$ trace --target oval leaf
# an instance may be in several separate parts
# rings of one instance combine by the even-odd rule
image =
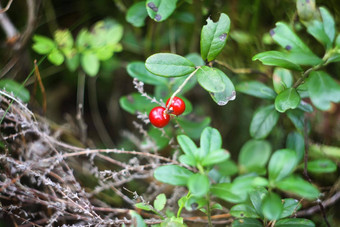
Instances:
[[[208,127],[203,130],[203,131],[200,138],[200,148],[204,154],[203,157],[208,154],[212,152],[221,148],[222,144],[222,138],[218,130],[214,128]]]
[[[233,186],[229,183],[222,183],[218,184],[212,185],[210,191],[212,195],[214,195],[219,198],[232,203],[238,203],[243,201],[243,198],[232,191],[231,187]]]
[[[256,211],[252,206],[245,204],[240,204],[233,206],[230,210],[230,214],[235,217],[238,218],[259,218],[259,216],[256,212]]]
[[[253,116],[250,126],[250,134],[253,138],[260,139],[264,138],[269,134],[276,124],[279,118],[279,113],[275,110],[274,105],[268,105],[270,106],[263,107],[258,109]]]
[[[337,168],[337,164],[332,161],[328,159],[321,159],[319,160],[309,161],[307,165],[307,168],[309,172],[316,173],[328,173],[335,172]]]
[[[163,210],[164,206],[165,208],[166,200],[167,200],[165,194],[163,193],[161,194],[159,194],[154,201],[154,208],[159,211]]]
[[[297,160],[297,163],[301,163],[300,162],[304,156],[305,150],[305,145],[304,138],[300,133],[296,132],[291,132],[293,133],[288,134],[286,145],[287,148],[295,151]]]
[[[139,80],[147,84],[156,85],[167,85],[168,81],[166,78],[158,76],[149,72],[145,67],[145,64],[142,62],[130,62],[127,67],[127,71],[130,76]]]
[[[282,113],[289,109],[295,109],[300,103],[301,99],[298,93],[295,88],[288,88],[279,94],[275,99],[275,106],[276,110]]]
[[[280,196],[274,193],[270,192],[264,197],[264,198],[262,202],[262,212],[265,218],[269,219],[270,220],[278,220],[280,217],[283,210],[283,206]]]
[[[188,185],[187,183],[188,188],[193,196],[200,197],[204,196],[209,190],[210,186],[210,182],[208,177],[204,175],[200,174],[193,174],[195,175],[191,175],[188,181]]]
[[[170,1],[166,0],[147,0],[146,2],[146,6],[147,12],[152,19],[158,22],[160,22],[166,20],[173,12],[176,8],[176,6],[177,0],[172,0]]]
[[[243,93],[256,97],[266,99],[275,99],[276,95],[274,91],[269,87],[262,83],[258,81],[249,81],[240,83],[236,86],[236,90]]]
[[[203,26],[201,33],[201,39],[200,43],[201,49],[201,55],[204,61],[205,60],[210,61],[214,60],[217,56],[222,50],[226,43],[227,38],[230,28],[230,21],[229,17],[225,14],[221,13],[219,20],[217,22],[213,22],[209,17],[207,20],[207,24]]]
[[[197,151],[197,147],[196,145],[188,136],[184,135],[180,135],[176,137],[179,144],[180,145],[182,150],[185,154],[190,156],[194,156],[193,154]]]
[[[217,104],[221,106],[226,105],[229,101],[237,99],[236,98],[236,93],[235,88],[229,77],[220,70],[219,69],[215,69],[222,79],[223,83],[225,86],[225,87],[224,91],[220,92],[210,93],[210,94],[212,98]]]
[[[151,73],[161,76],[168,77],[174,77],[183,76],[193,72],[195,70],[195,66],[192,62],[185,58],[179,55],[168,53],[159,53],[153,55],[146,59],[145,66]]]
[[[56,49],[53,49],[48,55],[47,57],[49,61],[55,65],[59,66],[60,65],[64,62],[64,55],[61,53],[62,52]]]
[[[157,168],[154,173],[154,177],[159,181],[165,183],[173,185],[182,186],[186,185],[190,176],[194,174],[193,173],[187,169],[183,167],[175,165],[170,165],[166,166],[162,166]]]
[[[294,215],[292,214],[298,211],[301,207],[301,205],[298,200],[290,198],[283,200],[283,211],[280,217],[281,218],[290,217],[288,216]]]
[[[30,99],[30,94],[28,90],[21,84],[20,84],[13,80],[7,79],[1,79],[0,82],[0,89],[2,89],[8,92],[13,94],[14,96],[18,98],[25,103],[28,103]]]
[[[33,37],[33,41],[35,42],[32,47],[33,50],[40,54],[47,54],[51,52],[56,46],[56,45],[53,40],[47,37],[38,35],[34,35]]]
[[[278,181],[284,178],[293,172],[297,164],[296,159],[296,155],[294,151],[289,149],[284,149],[274,152],[269,162],[268,168],[269,176],[269,180],[274,181]]]
[[[145,22],[144,21],[148,14],[146,8],[146,3],[145,1],[141,1],[134,4],[128,9],[126,16],[126,20],[134,26],[136,27],[140,27],[144,26]]]
[[[100,63],[98,59],[95,54],[89,53],[85,53],[85,54],[81,56],[81,65],[85,72],[87,74],[90,76],[96,76],[99,71]]]
[[[273,73],[273,85],[274,89],[278,94],[285,90],[286,88],[290,88],[293,84],[293,78],[292,74],[289,70],[281,68],[275,68],[274,72]]]
[[[223,162],[229,158],[230,157],[230,153],[223,149],[219,149],[214,151],[213,151],[209,153],[204,158],[202,161],[202,166],[207,166],[212,165]]]
[[[264,65],[276,66],[280,67],[297,71],[302,71],[302,68],[297,64],[288,59],[287,55],[285,53],[277,51],[266,51],[268,52],[263,52],[255,55],[252,59],[253,61],[257,60],[261,61]]]
[[[289,218],[287,219],[283,219],[276,222],[275,227],[287,227],[291,226],[298,227],[315,227],[315,225],[311,220],[299,218]]]
[[[223,92],[226,88],[226,87],[220,74],[216,69],[207,66],[203,66],[197,70],[196,74],[197,80],[202,87],[206,90],[210,92]]]

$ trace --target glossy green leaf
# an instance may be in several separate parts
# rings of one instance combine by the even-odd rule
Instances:
[[[81,65],[82,67],[86,74],[87,74],[92,77],[97,75],[99,71],[100,65],[99,59],[97,58],[95,54],[89,53],[85,53],[85,54],[81,56],[81,61],[80,59]]]
[[[201,162],[202,167],[203,166],[207,166],[212,165],[223,162],[229,158],[230,157],[230,153],[224,149],[217,149],[219,150],[215,150],[207,154]]]
[[[280,196],[275,193],[271,192],[269,192],[264,198],[262,202],[262,207],[261,209],[264,216],[266,218],[270,220],[277,220],[279,219],[281,215],[283,210],[283,205]]]
[[[241,167],[241,169],[245,169],[248,172],[256,171],[259,168],[264,167],[269,159],[271,152],[271,144],[264,140],[248,140],[242,147],[239,154],[239,158],[238,160]]]
[[[298,93],[295,88],[287,88],[279,94],[278,95],[275,99],[275,107],[277,111],[282,113],[285,112],[290,109],[295,109],[300,103],[301,99]]]
[[[234,179],[231,185],[231,192],[234,194],[239,196],[238,201],[238,203],[246,201],[249,195],[249,192],[252,190],[256,187],[262,186],[266,186],[268,185],[268,181],[264,180],[264,178],[258,177],[255,175],[251,175],[247,174],[249,175],[240,175]]]
[[[330,109],[331,105],[331,101],[336,103],[340,102],[340,84],[325,72],[321,71],[314,71],[310,73],[307,83],[308,83],[308,91],[312,102],[318,109],[322,110],[326,110]]]
[[[147,211],[152,211],[153,209],[153,207],[151,205],[143,203],[143,202],[139,203],[136,203],[135,206],[136,208],[141,209]]]
[[[185,154],[180,156],[179,155],[179,159],[180,163],[190,166],[191,166],[195,167],[197,164],[195,157],[190,155]]]
[[[6,92],[11,93],[16,97],[18,98],[25,103],[28,103],[30,99],[30,94],[28,90],[21,84],[13,80],[9,79],[1,79],[0,82],[0,88],[1,90],[5,90]]]
[[[277,187],[282,190],[287,192],[292,193],[304,198],[312,200],[318,198],[320,194],[319,190],[314,186],[300,177],[298,176],[292,175],[283,179],[276,183]]]
[[[255,209],[257,213],[258,214],[263,218],[262,210],[261,210],[263,198],[267,195],[268,191],[264,188],[262,187],[258,187],[260,188],[253,189],[249,194],[250,200]]]
[[[291,132],[293,133],[289,133],[287,138],[286,145],[287,148],[295,151],[296,152],[297,162],[298,164],[303,159],[305,151],[305,145],[304,138],[301,134],[296,132]]]
[[[159,211],[163,210],[165,206],[167,200],[165,194],[163,193],[161,194],[159,194],[154,201],[154,208]]]
[[[232,223],[232,227],[263,227],[263,225],[259,220],[252,218],[246,218],[242,219],[237,219]]]
[[[285,51],[287,52],[282,52],[287,60],[296,64],[301,65],[311,66],[315,66],[322,63],[322,59],[317,56],[316,55],[302,52],[295,52]]]
[[[130,23],[134,26],[136,27],[140,27],[144,26],[145,22],[145,18],[146,18],[148,14],[146,8],[146,3],[145,1],[141,1],[134,4],[128,9],[126,16],[126,21]]]
[[[203,158],[210,153],[215,151],[221,148],[222,146],[222,138],[218,130],[214,128],[208,127],[203,130],[203,131],[200,138],[200,149],[202,150],[203,156],[200,157]]]
[[[142,217],[136,212],[132,210],[130,210],[129,213],[131,217],[131,227],[147,227],[147,226],[144,221]]]
[[[285,90],[286,88],[290,88],[293,84],[293,78],[292,74],[289,70],[277,67],[277,68],[274,69],[273,76],[273,85],[274,89],[278,94]]]
[[[230,213],[233,217],[240,218],[259,218],[259,216],[256,211],[252,206],[245,204],[238,204],[234,206],[230,209]]]
[[[235,88],[229,77],[220,70],[219,69],[215,69],[222,79],[222,81],[225,86],[225,87],[224,91],[220,92],[210,92],[210,94],[212,98],[217,104],[221,106],[225,105],[230,101],[235,100],[236,96],[236,93]]]
[[[286,219],[278,220],[275,225],[275,227],[292,227],[290,226],[299,227],[315,227],[315,225],[311,220],[299,218],[288,218]]]
[[[215,59],[222,50],[226,43],[226,42],[230,28],[230,21],[229,17],[225,14],[221,12],[219,20],[217,22],[213,22],[209,17],[207,20],[207,24],[203,26],[201,33],[201,39],[200,43],[201,49],[201,55],[203,59],[204,60],[211,61]]]
[[[305,119],[304,112],[300,110],[296,109],[292,110],[290,110],[286,111],[287,116],[291,121],[299,132],[303,133],[304,132],[305,124]]]
[[[47,37],[38,35],[34,35],[33,38],[32,38],[35,43],[33,44],[32,49],[36,52],[43,55],[48,54],[54,49],[56,48],[56,45],[53,40]]]
[[[216,184],[212,185],[210,190],[211,194],[219,198],[232,203],[237,203],[244,200],[243,199],[240,195],[235,194],[231,189],[232,185],[229,183],[219,183],[221,184]]]
[[[177,135],[177,140],[182,150],[185,154],[190,156],[194,156],[195,152],[197,151],[197,147],[195,143],[187,136],[185,135],[179,135],[178,137]]]
[[[267,51],[255,55],[252,59],[253,61],[257,60],[261,61],[264,65],[276,66],[280,67],[297,71],[302,71],[302,69],[299,65],[294,62],[290,61],[285,53],[277,51]]]
[[[284,178],[291,174],[294,170],[297,164],[296,156],[295,151],[288,149],[282,149],[275,152],[274,152],[269,162],[268,168],[269,176],[269,180],[272,181],[279,181]]]
[[[210,186],[210,182],[208,177],[204,175],[198,173],[198,174],[191,175],[188,181],[187,185],[189,190],[193,196],[201,197],[205,195],[206,195],[209,190]]]
[[[301,205],[298,200],[290,198],[288,198],[283,200],[283,209],[282,213],[280,217],[280,219],[283,218],[288,217],[292,215],[296,212],[301,208]]]
[[[196,77],[199,84],[206,90],[210,92],[222,92],[224,91],[226,87],[220,74],[218,70],[217,69],[206,66],[202,66],[196,73]]]
[[[166,78],[158,76],[149,72],[145,67],[145,66],[144,62],[132,62],[127,65],[127,71],[130,76],[139,80],[147,84],[156,85],[165,85],[169,82],[168,81]]]
[[[236,89],[239,93],[240,92],[256,97],[266,99],[275,99],[276,95],[276,93],[269,87],[262,83],[258,81],[249,81],[245,82],[242,82],[236,85]]]
[[[323,27],[325,32],[329,38],[331,44],[333,43],[335,36],[335,31],[336,33],[335,26],[335,22],[333,17],[328,10],[324,7],[321,7],[319,8],[323,23]]]
[[[317,40],[321,43],[328,49],[331,47],[331,41],[326,33],[326,32],[324,29],[324,24],[320,21],[316,19],[307,24],[307,30],[309,34],[310,34]]]
[[[199,121],[195,121],[184,119],[186,118],[178,118],[176,119],[179,124],[181,128],[179,131],[179,133],[183,133],[182,130],[184,130],[184,133],[188,135],[193,139],[197,139],[200,137],[201,133],[203,130],[205,128],[210,124],[211,120],[209,117],[205,117]]]
[[[195,66],[204,66],[205,64],[204,60],[202,59],[201,55],[198,55],[200,54],[193,52],[195,53],[192,53],[185,55],[185,59],[186,58],[195,64]]]
[[[308,161],[307,166],[308,171],[314,173],[328,173],[335,172],[337,168],[337,164],[332,161],[328,159],[320,159],[318,160]]]
[[[152,19],[158,22],[164,21],[165,20],[173,13],[176,8],[176,6],[177,0],[167,1],[169,0],[147,0],[146,2],[146,6],[147,12]]]
[[[288,25],[282,22],[277,22],[275,28],[270,31],[270,34],[275,41],[283,48],[287,49],[291,52],[301,52],[306,53],[311,55],[315,55],[313,53],[308,47],[292,30]]]
[[[139,93],[133,93],[126,96],[121,97],[119,100],[120,106],[126,111],[132,114],[136,114],[138,112],[149,112],[157,104],[153,103],[152,103],[144,97]]]
[[[62,52],[56,49],[53,49],[48,55],[47,57],[50,62],[57,66],[61,65],[64,61],[64,55],[61,53]]]
[[[305,112],[306,112],[310,113],[314,111],[313,106],[308,103],[302,100],[301,100],[299,105],[298,108],[299,109]],[[301,93],[299,93],[301,98],[303,98],[301,95]]]
[[[175,165],[167,165],[169,166],[164,166],[158,167],[154,172],[154,178],[161,182],[173,185],[182,186],[187,184],[188,180],[193,173],[187,169],[183,167]]]
[[[272,130],[277,123],[277,122],[279,118],[279,113],[275,110],[274,105],[270,105],[268,106],[262,107],[257,110],[253,116],[250,126],[250,134],[253,138],[258,139],[262,139],[266,137]]]
[[[160,53],[152,55],[146,59],[145,65],[146,69],[150,71],[152,73],[160,76],[169,77],[174,77],[183,76],[193,72],[195,70],[195,66],[192,62],[185,58],[179,55],[168,53]]]

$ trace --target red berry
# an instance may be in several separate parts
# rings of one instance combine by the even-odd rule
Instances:
[[[182,114],[185,110],[185,103],[182,99],[178,97],[174,97],[170,106],[169,107],[169,111],[170,109],[169,113],[171,113],[177,116]],[[169,98],[166,103],[166,105],[167,107],[170,100]]]
[[[151,123],[152,124],[156,127],[161,128],[165,126],[169,123],[170,119],[170,117],[169,115],[165,113],[165,108],[160,106],[159,106],[152,109],[149,114],[149,119]]]

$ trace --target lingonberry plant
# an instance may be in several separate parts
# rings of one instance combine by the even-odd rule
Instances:
[[[339,17],[331,15],[340,9],[333,1],[324,2],[328,7],[317,7],[315,0],[296,0],[296,4],[285,1],[252,1],[251,5],[245,1],[159,0],[111,1],[114,6],[114,16],[106,1],[84,1],[80,5],[94,11],[101,8],[98,14],[85,13],[79,24],[72,24],[72,29],[53,29],[53,40],[41,30],[32,36],[32,50],[43,56],[40,61],[34,61],[34,68],[22,85],[14,80],[15,74],[2,79],[11,64],[21,58],[10,60],[0,75],[0,200],[1,206],[0,225],[12,221],[13,225],[52,226],[139,226],[181,227],[198,225],[244,227],[287,227],[339,226],[337,212],[339,204],[340,121],[338,116],[340,99],[339,69],[340,51]],[[68,124],[58,125],[47,118],[69,107],[76,115],[62,113]],[[54,21],[50,28],[56,27],[57,21],[53,19],[52,0],[43,4],[47,21]],[[52,104],[44,117],[37,113],[47,109],[39,107],[40,94]],[[66,73],[60,85],[45,76],[52,72]],[[115,18],[100,20],[88,29],[82,23],[90,24],[104,12]],[[77,108],[67,102],[74,92],[77,86]],[[89,81],[88,99],[84,99],[85,81]],[[54,65],[44,65],[45,58]],[[74,80],[73,73],[78,72],[78,80]],[[33,88],[23,86],[30,83],[34,84]],[[35,93],[38,85],[42,92]],[[9,9],[0,8],[2,14]],[[29,78],[34,72],[36,80]],[[63,62],[68,70],[63,70]]]

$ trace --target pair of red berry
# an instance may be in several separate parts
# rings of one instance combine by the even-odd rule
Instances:
[[[165,127],[169,122],[170,120],[170,114],[176,115],[177,116],[181,114],[185,111],[185,103],[182,99],[178,97],[174,97],[168,109],[165,108],[160,106],[154,108],[150,111],[149,115],[149,119],[152,125],[159,128]],[[166,103],[166,106],[168,106],[170,99],[168,99]]]

